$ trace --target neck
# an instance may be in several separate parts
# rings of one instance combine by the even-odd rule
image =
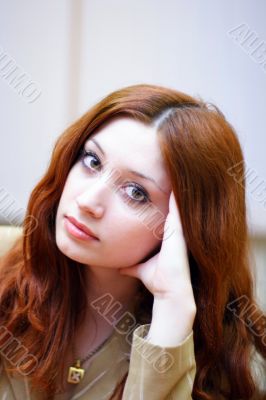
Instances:
[[[114,315],[117,310],[117,317],[122,315],[126,311],[133,311],[135,297],[139,289],[141,283],[138,278],[121,275],[117,268],[113,268],[86,266],[88,272],[87,273],[88,303],[94,307],[97,303],[97,307],[100,307],[101,312],[111,310],[110,312]],[[94,308],[96,317],[99,317],[99,311],[95,308]]]

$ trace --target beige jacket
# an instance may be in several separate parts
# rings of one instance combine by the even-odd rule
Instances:
[[[55,395],[54,400],[109,400],[116,386],[121,380],[127,371],[128,375],[124,389],[122,399],[115,400],[192,400],[191,396],[196,370],[194,351],[193,332],[181,343],[177,346],[164,348],[150,343],[145,338],[149,330],[150,324],[138,326],[129,337],[115,330],[103,347],[91,358],[83,379],[78,385],[73,385],[74,392]],[[43,396],[39,393],[32,391],[26,377],[20,379],[9,376],[5,370],[6,358],[1,355],[0,374],[0,400],[43,400]],[[253,400],[266,400],[265,375],[265,361],[255,358],[253,364],[253,374],[259,386]]]
[[[70,394],[64,393],[55,396],[54,400],[109,400],[116,386],[128,370],[128,375],[123,393],[122,400],[168,400],[172,399],[185,400],[191,399],[192,390],[196,369],[194,353],[193,332],[177,347],[165,348],[152,344],[145,339],[149,329],[150,324],[137,326],[132,335],[128,337],[115,330],[103,347],[91,358],[89,366],[82,381],[78,385],[73,385],[75,391]],[[41,393],[33,392],[26,377],[20,379],[9,376],[4,369],[8,362],[2,355],[1,359],[0,386],[0,400],[38,400],[43,399]]]

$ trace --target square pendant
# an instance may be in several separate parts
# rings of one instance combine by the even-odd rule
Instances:
[[[84,371],[85,372],[83,368],[70,367],[69,370],[68,377],[67,381],[70,383],[76,384],[80,382],[82,379],[84,375]]]

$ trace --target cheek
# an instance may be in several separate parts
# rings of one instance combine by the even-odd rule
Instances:
[[[77,179],[73,179],[75,178],[74,174],[70,172],[64,186],[63,192],[62,192],[59,204],[59,207],[63,207],[64,205],[69,204],[69,200],[73,199],[78,192],[78,181]]]
[[[62,218],[62,215],[69,211],[69,205],[71,205],[75,196],[75,183],[70,173],[66,181],[59,201],[56,213],[56,233],[57,231],[60,223],[62,223],[63,222],[59,220]]]
[[[115,253],[118,260],[123,263],[123,260],[126,264],[128,261],[130,265],[138,262],[142,259],[149,253],[155,249],[160,243],[160,241],[153,232],[154,231],[147,226],[136,219],[125,218],[121,218],[119,224],[119,218],[117,218],[115,223],[109,231],[111,232],[109,245],[110,255],[112,254],[114,257],[114,249],[116,249]]]
[[[153,204],[147,208],[147,207],[136,209],[132,215],[128,214],[129,216],[127,226],[130,227],[127,232],[128,237],[135,241],[139,242],[139,246],[142,248],[143,244],[149,247],[154,245],[163,239],[164,228],[165,226],[165,222],[168,212],[168,202],[166,201],[158,206]]]
[[[143,234],[149,242],[153,243],[157,241],[161,241],[163,238],[164,229],[166,217],[168,213],[168,203],[164,202],[158,206],[153,204],[143,212],[139,212],[137,218],[140,225],[139,229],[141,229]]]
[[[141,207],[137,208],[132,208],[127,205],[122,204],[115,202],[112,207],[112,211],[109,216],[109,222],[106,224],[110,227],[109,231],[113,232],[114,237],[119,237],[123,242],[127,241],[137,243],[142,248],[142,242],[147,243],[153,243],[156,241],[156,237],[153,231],[156,226],[158,226],[158,221],[154,219],[150,211],[145,209]]]

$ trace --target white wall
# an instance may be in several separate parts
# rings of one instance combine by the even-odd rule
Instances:
[[[70,0],[51,1],[15,0],[8,1],[0,0],[0,100],[1,104],[0,113],[1,131],[0,184],[1,189],[7,192],[10,198],[14,199],[17,207],[21,207],[25,209],[30,192],[42,175],[47,166],[54,141],[65,127],[67,122],[66,108],[69,95],[69,65],[70,53],[69,44],[71,15],[70,10],[71,4]],[[14,61],[13,64],[18,67],[20,72],[26,72],[41,90],[40,96],[32,103],[27,103],[27,96],[20,95],[8,82],[12,80],[12,75],[7,79],[3,79],[4,61],[12,57]],[[1,206],[2,222],[6,221]],[[5,60],[1,58],[5,52]]]

